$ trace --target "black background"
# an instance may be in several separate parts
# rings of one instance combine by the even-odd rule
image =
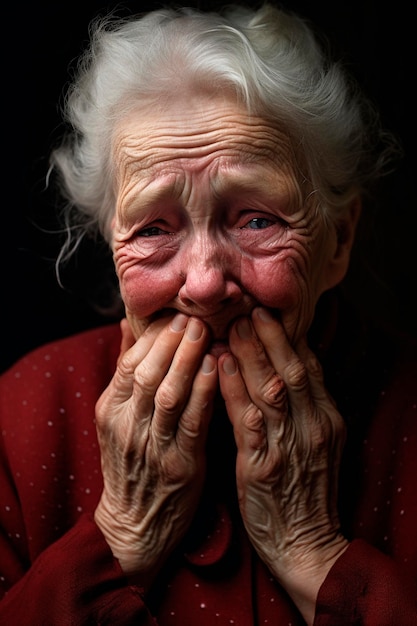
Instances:
[[[2,138],[2,199],[1,262],[2,272],[1,327],[2,331],[0,368],[4,369],[27,351],[45,342],[116,319],[116,313],[105,314],[94,303],[105,306],[101,278],[103,271],[113,277],[110,259],[98,243],[86,243],[63,275],[64,289],[57,284],[54,264],[61,242],[57,229],[54,194],[44,190],[49,151],[61,133],[59,105],[64,87],[70,77],[70,68],[87,41],[89,22],[93,17],[117,6],[119,14],[143,12],[161,6],[155,2],[108,3],[86,0],[77,6],[64,0],[57,2],[25,2],[2,10],[2,99],[4,104]],[[413,334],[417,334],[417,254],[416,250],[417,210],[415,199],[416,158],[414,85],[416,80],[415,61],[416,36],[410,5],[403,0],[390,4],[367,0],[310,2],[298,0],[288,0],[280,4],[309,18],[326,34],[335,53],[346,63],[369,97],[377,103],[385,125],[400,137],[405,154],[395,173],[382,183],[372,207],[372,222],[360,239],[361,254],[353,264],[348,283],[360,303],[374,315]],[[205,9],[221,5],[208,1],[187,3]]]

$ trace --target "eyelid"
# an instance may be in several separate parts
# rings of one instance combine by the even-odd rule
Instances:
[[[148,226],[150,227],[145,227],[135,232],[135,236],[138,237],[149,237],[158,236],[162,235],[169,234],[168,232],[156,226]],[[146,234],[146,231],[150,231],[153,230],[157,230],[161,232],[156,233],[152,233]]]
[[[156,229],[162,231],[161,234],[173,234],[175,230],[172,224],[168,223],[168,221],[164,219],[157,219],[159,218],[148,221],[144,221],[141,223],[137,224],[134,232],[134,236],[141,236],[141,233],[152,229]]]
[[[243,211],[240,216],[239,222],[242,222],[242,225],[238,228],[243,228],[251,221],[255,219],[264,219],[271,222],[271,225],[276,224],[280,224],[286,228],[288,228],[289,224],[284,218],[280,216],[275,213],[270,212],[261,210],[253,209],[248,209]]]

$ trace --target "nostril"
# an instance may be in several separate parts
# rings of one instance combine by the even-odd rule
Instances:
[[[215,308],[220,304],[224,305],[230,302],[234,302],[242,296],[242,290],[237,281],[226,276],[222,268],[210,267],[204,266],[198,264],[190,266],[179,290],[178,296],[184,305],[195,304],[206,307]]]

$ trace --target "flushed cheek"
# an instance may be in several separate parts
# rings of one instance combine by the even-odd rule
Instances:
[[[264,306],[282,311],[293,310],[298,306],[305,283],[297,270],[297,265],[291,255],[281,255],[281,258],[251,258],[241,255],[240,275],[234,278],[252,298]],[[121,294],[127,309],[139,317],[147,317],[169,305],[176,298],[183,283],[180,270],[173,258],[171,262],[161,267],[154,265],[150,266],[137,263],[126,265],[120,264],[118,271]]]
[[[137,263],[125,267],[121,266],[118,271],[121,295],[125,305],[126,309],[138,317],[144,318],[167,306],[175,297],[180,287],[180,275],[169,264],[162,267],[154,266],[148,266]]]
[[[268,259],[256,259],[244,258],[242,264],[242,271],[241,278],[244,289],[253,296],[255,300],[266,307],[283,311],[288,310],[292,310],[296,306],[300,299],[303,281],[297,274],[296,266],[290,255],[277,259],[272,258]]]

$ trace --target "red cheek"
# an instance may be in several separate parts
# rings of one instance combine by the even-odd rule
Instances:
[[[248,260],[242,263],[242,283],[246,291],[250,293],[259,303],[266,307],[276,309],[285,310],[293,307],[300,301],[301,282],[300,278],[297,279],[291,260],[287,260],[259,259],[257,260]]]
[[[127,309],[139,317],[146,317],[162,309],[170,304],[177,294],[180,286],[175,279],[175,275],[170,272],[166,267],[160,268],[156,268],[143,267],[139,265],[135,265],[130,267],[119,275],[121,295]]]
[[[177,263],[173,259],[171,263],[146,265],[139,263],[132,263],[120,264],[118,268],[120,287],[123,300],[127,309],[139,318],[147,317],[164,308],[170,307],[177,296],[182,284],[181,273]],[[255,300],[264,306],[283,311],[294,308],[300,301],[303,281],[296,271],[296,266],[291,258],[283,259],[261,257],[256,259],[241,256],[239,276],[234,275],[234,280],[240,284],[242,291],[247,293]],[[237,260],[235,267],[240,264]]]

